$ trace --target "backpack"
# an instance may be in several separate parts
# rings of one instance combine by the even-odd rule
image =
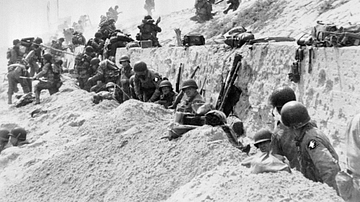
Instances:
[[[186,35],[184,36],[182,41],[184,46],[189,46],[204,45],[205,43],[205,39],[203,35],[195,34],[191,35]]]
[[[11,58],[11,48],[8,48],[8,49],[6,53],[6,58],[9,59]]]
[[[244,45],[245,43],[250,41],[251,40],[255,39],[254,35],[250,32],[246,32],[238,34],[237,34],[234,36],[230,36],[225,39],[224,43],[232,47],[238,47],[238,48]]]
[[[333,24],[325,24],[321,22],[318,21],[316,26],[312,28],[311,34],[314,40],[321,42],[323,42],[329,38],[331,34],[338,31],[338,28]]]

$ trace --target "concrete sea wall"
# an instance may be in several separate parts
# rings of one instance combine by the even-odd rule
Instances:
[[[240,99],[235,108],[235,112],[245,123],[247,135],[251,137],[259,129],[265,127],[273,128],[273,120],[269,113],[271,108],[268,103],[268,99],[272,91],[278,87],[288,85],[294,89],[299,100],[307,106],[311,117],[324,132],[331,138],[332,142],[342,156],[340,149],[344,140],[344,134],[347,123],[356,113],[360,113],[360,81],[356,75],[360,75],[360,47],[328,48],[313,48],[313,54],[311,63],[309,63],[309,48],[304,49],[305,57],[301,64],[301,78],[299,83],[291,82],[288,77],[292,64],[295,60],[295,53],[298,46],[294,43],[264,43],[251,46],[245,46],[240,49],[230,49],[224,46],[202,46],[185,48],[181,47],[168,47],[149,49],[118,49],[116,57],[117,59],[124,54],[130,55],[132,64],[139,60],[145,61],[150,67],[170,79],[174,86],[180,62],[184,64],[183,78],[187,78],[197,66],[201,66],[195,78],[200,87],[205,80],[206,102],[215,103],[221,86],[221,79],[231,67],[236,52],[243,56],[242,64],[236,84],[243,92]]]

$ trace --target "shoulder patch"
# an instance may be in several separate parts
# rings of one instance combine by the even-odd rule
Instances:
[[[317,145],[317,142],[316,141],[312,139],[312,140],[309,141],[308,146],[309,149],[315,149]]]

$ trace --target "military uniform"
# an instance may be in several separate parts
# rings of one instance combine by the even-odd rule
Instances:
[[[194,113],[194,112],[192,108],[192,104],[197,103],[204,103],[203,97],[197,92],[196,93],[194,96],[190,97],[188,97],[185,93],[177,107],[176,111],[182,111],[187,112]]]
[[[336,177],[337,184],[339,191],[340,195],[345,201],[352,202],[356,202],[360,200],[360,113],[351,120],[347,127],[345,135],[346,141],[345,143],[346,147],[346,171],[340,171]]]
[[[46,62],[42,68],[41,72],[35,76],[35,79],[39,79],[39,78],[43,77],[47,80],[45,81],[41,81],[36,85],[35,86],[35,94],[36,104],[40,104],[40,96],[41,90],[45,89],[49,89],[48,90],[50,94],[51,95],[59,91],[60,86],[61,88],[62,83],[60,78],[61,74],[60,76],[61,71],[59,67],[55,65],[52,65],[50,61],[46,61]]]
[[[8,80],[8,104],[11,104],[12,102],[12,95],[16,92],[18,91],[17,85],[19,82],[22,87],[23,91],[25,94],[31,92],[31,88],[32,88],[31,84],[31,80],[23,79],[19,78],[20,76],[29,77],[29,74],[24,65],[19,65],[15,66],[11,66],[9,67],[7,76]]]
[[[13,46],[15,47],[11,48],[10,53],[10,57],[8,63],[9,65],[17,63],[20,63],[22,59],[22,55],[23,56],[21,52],[20,53],[20,48],[17,46]]]
[[[147,73],[144,78],[141,77],[135,74],[134,83],[134,88],[136,96],[142,101],[147,102],[154,102],[158,99],[159,99],[160,94],[159,85],[161,81],[161,76],[157,73],[151,70],[147,70]]]
[[[196,0],[195,6],[196,10],[196,15],[199,16],[200,20],[206,21],[212,19],[212,7],[211,3],[210,3],[206,0]]]
[[[166,94],[161,94],[159,100],[154,103],[156,103],[162,105],[166,108],[169,108],[167,107],[172,106],[175,99],[177,95],[177,93],[173,91],[171,91],[171,92],[165,95]]]
[[[154,20],[150,17],[146,17],[146,19],[143,19],[142,24],[138,26],[138,27],[140,31],[140,35],[136,38],[139,40],[151,40],[153,45],[153,46],[157,47],[161,47],[160,46],[157,36],[156,37],[157,33],[162,31],[160,27],[158,25],[154,24]]]
[[[90,66],[90,62],[93,57],[94,56],[87,53],[83,54],[81,54],[75,57],[75,74],[77,75],[77,79],[79,83],[79,87],[82,89],[85,89],[85,86],[88,80],[93,73],[93,71]]]
[[[134,71],[133,71],[131,66],[129,65],[130,66],[126,66],[121,69],[120,83],[123,91],[124,91],[124,93],[123,97],[124,101],[130,99],[131,97],[130,80],[131,76],[135,75],[134,74]],[[126,96],[125,94],[126,92]]]
[[[320,182],[325,183],[337,190],[335,179],[336,174],[341,170],[338,163],[338,157],[328,138],[318,129],[314,127],[312,123],[307,123],[301,130],[300,136],[295,138],[296,144],[298,151],[298,156],[300,164],[300,170],[305,177],[316,182]]]
[[[291,168],[295,168],[300,171],[300,166],[299,161],[297,157],[297,148],[295,143],[296,143],[294,139],[295,137],[291,130],[279,121],[272,136],[271,143],[272,153],[274,154],[278,154],[284,156],[289,160],[290,166]]]

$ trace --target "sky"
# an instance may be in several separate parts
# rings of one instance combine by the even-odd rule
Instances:
[[[12,40],[17,38],[21,39],[22,38],[36,36],[41,36],[47,33],[50,34],[54,33],[60,21],[63,22],[62,18],[71,17],[72,22],[76,22],[81,15],[89,15],[91,22],[95,29],[96,29],[100,20],[100,15],[105,15],[105,14],[109,7],[119,6],[118,11],[123,11],[119,16],[120,23],[136,16],[143,16],[147,14],[144,8],[145,0],[0,0],[0,27],[3,29],[0,32],[0,47],[4,46],[9,47],[12,45]],[[155,15],[161,15],[187,8],[193,7],[195,0],[155,0]]]

